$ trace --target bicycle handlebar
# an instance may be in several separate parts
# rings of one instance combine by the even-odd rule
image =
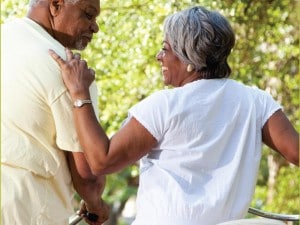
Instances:
[[[262,217],[272,219],[284,221],[299,221],[299,215],[295,215],[279,214],[275,213],[267,212],[250,207],[248,210],[249,213]],[[77,212],[70,220],[69,225],[75,225],[79,223],[82,219],[82,215],[81,217]]]
[[[79,212],[76,212],[76,214],[72,216],[70,220],[69,221],[69,225],[75,225],[79,223],[83,218],[83,217],[79,215]]]
[[[248,210],[249,213],[253,214],[258,216],[267,218],[272,219],[284,221],[299,221],[299,215],[293,215],[281,214],[268,212],[260,210],[259,210],[255,208],[250,207]]]

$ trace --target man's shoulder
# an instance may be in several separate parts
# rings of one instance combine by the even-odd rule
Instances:
[[[14,18],[9,20],[8,20],[1,24],[1,30],[3,31],[10,30],[14,30],[16,28],[23,27],[24,22],[23,18]],[[17,31],[16,29],[15,31]]]

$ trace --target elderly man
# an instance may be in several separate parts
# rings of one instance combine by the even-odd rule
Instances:
[[[100,0],[31,0],[27,17],[9,22],[1,27],[2,31],[1,69],[2,75],[2,115],[1,119],[2,133],[2,157],[1,161],[2,177],[2,196],[1,200],[2,220],[2,225],[68,225],[68,219],[73,212],[72,200],[76,190],[85,203],[84,207],[89,213],[98,215],[97,221],[86,220],[89,224],[98,225],[103,223],[108,217],[108,206],[100,199],[105,183],[105,177],[93,175],[80,146],[74,126],[72,111],[74,107],[80,107],[84,104],[92,104],[97,114],[96,85],[91,85],[92,101],[82,102],[78,99],[71,99],[61,77],[59,68],[55,61],[49,56],[48,49],[55,49],[65,59],[65,48],[81,50],[85,48],[92,39],[93,34],[99,30],[96,19],[100,12]]]

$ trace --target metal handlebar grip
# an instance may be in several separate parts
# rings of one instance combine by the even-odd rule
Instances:
[[[98,215],[97,215],[93,213],[86,212],[84,216],[84,213],[83,215],[79,215],[79,211],[77,211],[75,215],[73,215],[69,221],[69,225],[75,225],[79,223],[83,218],[84,217],[85,217],[89,220],[94,222],[98,220]]]
[[[69,221],[69,225],[75,225],[79,223],[83,218],[83,216],[80,216],[78,211],[76,214],[71,217]]]
[[[295,215],[279,214],[275,213],[267,212],[250,207],[248,211],[249,213],[262,217],[272,219],[284,221],[299,221],[299,215]]]

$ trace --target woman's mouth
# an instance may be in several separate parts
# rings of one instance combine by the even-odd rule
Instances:
[[[168,71],[168,67],[162,66],[161,68],[162,72]]]

